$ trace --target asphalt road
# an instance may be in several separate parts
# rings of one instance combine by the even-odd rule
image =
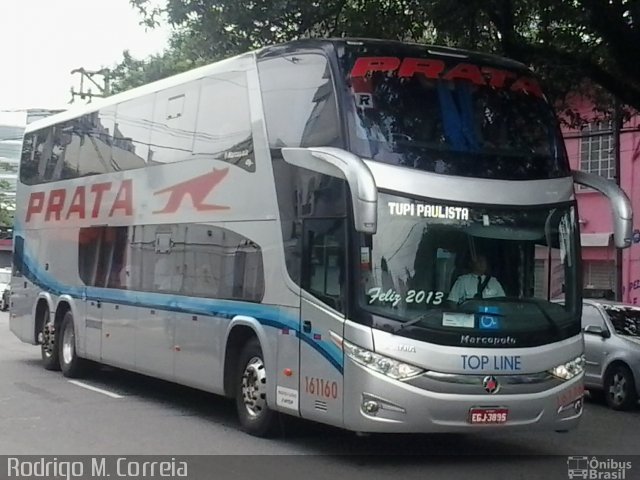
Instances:
[[[630,412],[613,412],[600,403],[587,402],[582,423],[577,430],[569,433],[510,433],[438,435],[403,435],[359,437],[349,432],[296,420],[286,422],[282,435],[274,439],[258,439],[238,431],[232,402],[213,395],[114,369],[102,368],[83,380],[83,384],[103,389],[112,396],[71,383],[58,372],[48,372],[41,368],[39,348],[20,343],[8,329],[8,314],[0,312],[0,455],[251,455],[236,459],[229,478],[246,478],[241,468],[260,468],[262,478],[283,478],[265,473],[286,467],[287,474],[309,478],[349,477],[360,478],[510,478],[567,478],[567,456],[603,456],[640,454],[640,408]],[[640,456],[632,460],[635,467],[624,478],[640,478]],[[255,455],[306,456],[302,457],[255,457]],[[0,479],[5,472],[0,464]]]

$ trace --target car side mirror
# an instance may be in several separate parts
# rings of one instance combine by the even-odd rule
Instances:
[[[589,325],[584,328],[584,333],[589,334],[601,336],[603,338],[608,338],[612,335],[610,333],[607,329],[603,329],[601,326],[595,325]]]

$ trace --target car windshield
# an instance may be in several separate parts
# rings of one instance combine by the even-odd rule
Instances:
[[[486,346],[495,346],[480,338],[487,335],[498,336],[509,346],[523,346],[546,343],[577,334],[580,327],[577,312],[577,266],[576,217],[573,205],[540,208],[468,207],[380,194],[378,228],[376,235],[362,237],[360,248],[360,306],[368,312],[381,318],[380,324],[390,324],[389,319],[395,320],[394,332],[406,334],[410,331],[433,342],[453,345],[478,342]],[[565,304],[549,301],[564,296]]]
[[[385,50],[378,46],[350,46],[341,58],[343,74],[349,88],[351,100],[346,104],[351,111],[348,118],[351,151],[365,158],[450,175],[506,179],[543,179],[569,175],[569,168],[554,114],[535,80],[525,71],[506,70],[502,67],[474,63],[467,59],[428,55],[424,52]]]
[[[604,309],[608,315],[613,326],[617,334],[627,336],[640,337],[640,308],[628,306],[604,305]]]
[[[11,273],[7,271],[3,271],[1,272],[0,273],[0,283],[5,284],[6,284],[10,283],[11,279]]]

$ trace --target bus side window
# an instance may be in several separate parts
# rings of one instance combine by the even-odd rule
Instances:
[[[344,303],[346,290],[345,285],[345,255],[346,249],[345,222],[344,218],[330,219],[304,219],[304,246],[302,276],[302,287],[322,301],[339,311],[344,312]]]

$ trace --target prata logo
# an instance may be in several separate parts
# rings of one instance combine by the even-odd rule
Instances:
[[[217,205],[204,203],[205,199],[222,180],[227,176],[229,169],[215,169],[211,172],[179,183],[155,192],[154,196],[170,193],[168,200],[165,206],[162,210],[154,211],[153,214],[163,214],[176,213],[182,204],[186,196],[190,196],[194,209],[198,211],[226,210],[231,207],[227,206]]]
[[[96,221],[134,216],[135,194],[133,179],[125,179],[120,181],[115,180],[71,186],[67,188],[59,188],[48,191],[37,191],[30,194],[24,223],[29,223],[33,221],[50,222],[80,221],[90,219]],[[197,211],[229,210],[229,206],[204,203],[206,199],[228,174],[229,167],[212,171],[154,192],[155,196],[170,194],[163,209],[152,212],[156,214],[168,214],[175,213],[183,206],[185,197],[190,196],[193,207]]]
[[[492,345],[490,346],[503,345],[512,346],[517,344],[516,339],[510,336],[498,337],[477,336],[465,335],[461,335],[460,340],[460,344],[465,345]]]

